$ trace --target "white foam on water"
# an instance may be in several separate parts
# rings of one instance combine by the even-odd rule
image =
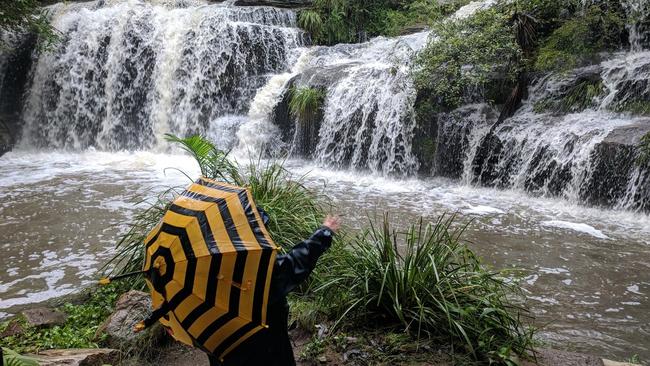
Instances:
[[[542,225],[547,226],[566,229],[572,230],[588,234],[597,238],[604,239],[610,239],[602,231],[598,230],[592,226],[586,224],[557,220],[550,220],[541,222]]]
[[[627,291],[628,291],[635,294],[642,295],[641,291],[640,293],[639,290],[639,286],[635,284],[636,285],[631,285],[627,287]]]
[[[483,205],[479,205],[475,206],[468,204],[469,208],[465,209],[462,210],[463,213],[468,214],[478,215],[497,214],[502,214],[506,213],[503,210],[493,207]]]

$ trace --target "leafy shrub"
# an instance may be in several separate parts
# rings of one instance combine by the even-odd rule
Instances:
[[[516,286],[508,282],[495,273],[484,270],[475,254],[459,241],[462,230],[451,230],[453,217],[442,217],[433,225],[424,226],[422,222],[409,227],[406,232],[398,232],[391,228],[386,215],[379,227],[371,222],[370,228],[357,235],[349,244],[349,250],[342,249],[332,258],[317,290],[325,301],[338,307],[341,318],[354,316],[358,319],[365,319],[365,324],[372,324],[368,317],[381,318],[383,325],[387,322],[397,324],[418,337],[427,336],[443,342],[450,342],[455,352],[465,353],[476,360],[487,360],[491,363],[507,363],[531,349],[532,329],[525,329],[521,320],[526,313],[509,299],[518,294]]]
[[[417,59],[417,69],[414,76],[417,88],[425,94],[432,94],[439,99],[442,106],[453,109],[463,103],[463,95],[470,89],[481,89],[495,73],[502,73],[506,79],[514,80],[518,70],[518,65],[515,61],[520,57],[520,51],[508,24],[509,18],[495,9],[486,9],[478,12],[469,18],[455,21],[439,21],[433,27],[433,33],[437,36],[431,39]]]
[[[404,28],[415,25],[429,25],[434,21],[454,11],[462,5],[466,4],[470,0],[455,0],[442,3],[435,0],[408,0],[404,1],[378,0],[363,1],[357,0],[316,0],[311,9],[302,11],[299,17],[299,26],[311,33],[313,41],[318,44],[332,45],[338,43],[348,43],[364,41],[369,37],[384,35],[398,35]]]
[[[41,7],[41,2],[38,0],[14,0],[12,1],[4,1],[0,2],[0,32],[12,32],[19,31],[33,32],[40,36],[40,47],[45,48],[50,46],[59,39],[56,31],[50,24],[47,11]],[[2,40],[0,40],[0,47],[4,46]]]
[[[298,25],[305,30],[311,34],[314,39],[319,39],[323,30],[323,22],[319,13],[313,10],[305,10],[299,13],[298,21]]]
[[[605,10],[599,6],[593,4],[581,14],[565,22],[551,34],[540,49],[535,65],[536,69],[546,71],[565,71],[583,64],[595,57],[598,52],[619,49],[626,32],[624,15],[612,10]]]

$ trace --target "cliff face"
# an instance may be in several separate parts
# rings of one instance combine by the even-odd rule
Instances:
[[[20,136],[20,132],[22,125],[20,121],[20,116],[22,109],[24,96],[27,86],[29,74],[32,65],[33,57],[33,53],[36,43],[36,37],[33,35],[9,35],[5,34],[3,37],[3,43],[9,46],[4,50],[0,50],[0,155],[10,150]]]

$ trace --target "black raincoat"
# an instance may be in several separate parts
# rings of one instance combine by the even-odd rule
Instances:
[[[295,365],[292,347],[288,333],[288,323],[289,307],[286,296],[306,279],[314,269],[319,258],[332,244],[333,231],[324,226],[314,232],[310,238],[296,245],[286,254],[277,256],[271,280],[267,314],[268,328],[260,331],[243,342],[226,356],[223,363],[210,354],[210,366],[291,366]]]

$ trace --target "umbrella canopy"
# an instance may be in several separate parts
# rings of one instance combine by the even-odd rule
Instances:
[[[169,329],[175,339],[193,345],[222,358],[243,341],[266,326],[266,312],[271,276],[277,249],[265,227],[250,193],[247,189],[204,178],[200,178],[175,199],[161,221],[147,236],[144,270],[147,284],[151,292],[154,314],[143,324],[148,325],[158,320]]]

